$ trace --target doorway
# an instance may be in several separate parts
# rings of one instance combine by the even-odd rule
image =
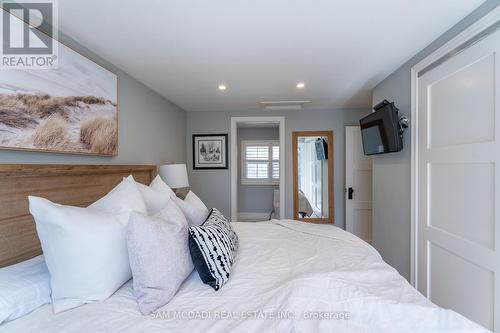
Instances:
[[[271,218],[284,218],[285,211],[284,202],[285,177],[284,126],[284,117],[231,117],[231,221],[246,221],[246,222],[267,220]]]

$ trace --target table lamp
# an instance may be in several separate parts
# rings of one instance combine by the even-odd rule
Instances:
[[[163,181],[173,189],[176,194],[178,189],[190,187],[189,186],[187,171],[186,164],[167,164],[159,166],[159,174]]]

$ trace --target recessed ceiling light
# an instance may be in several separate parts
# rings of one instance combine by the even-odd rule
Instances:
[[[297,83],[296,87],[300,89],[305,87],[305,83],[301,82],[298,82],[300,83]]]
[[[218,89],[224,91],[222,90],[226,90],[227,89],[226,85],[220,84],[219,86],[218,84]]]

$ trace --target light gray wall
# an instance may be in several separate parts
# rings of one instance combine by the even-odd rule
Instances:
[[[402,152],[384,155],[375,156],[373,160],[373,244],[380,253],[385,261],[398,270],[400,274],[410,280],[410,261],[411,251],[410,246],[411,234],[411,193],[410,140],[411,134],[409,128],[404,135],[404,148]],[[482,5],[398,69],[376,86],[373,91],[373,105],[384,99],[395,102],[401,113],[410,117],[411,103],[411,80],[410,71],[412,67],[428,55],[451,39],[494,8],[500,4],[500,0],[489,0]]]
[[[224,215],[230,217],[230,198],[231,194],[230,183],[230,170],[192,170],[192,134],[221,133],[230,133],[230,117],[253,116],[285,116],[285,121],[285,192],[285,217],[293,218],[292,167],[292,148],[291,135],[292,131],[317,130],[333,130],[334,136],[334,203],[335,207],[334,220],[337,226],[344,227],[344,186],[345,176],[344,172],[345,162],[345,125],[357,125],[359,119],[371,111],[366,109],[345,109],[343,110],[266,112],[259,111],[251,112],[187,112],[187,125],[186,138],[188,150],[187,159],[191,189],[210,207],[216,207],[221,210]]]
[[[273,207],[273,201],[274,189],[278,189],[280,186],[260,185],[241,185],[241,159],[238,159],[238,212],[265,213],[271,214]],[[255,127],[253,128],[238,128],[237,136],[239,156],[242,156],[241,147],[241,140],[279,140],[279,127]]]
[[[112,65],[63,34],[59,32],[59,40],[94,61],[115,73],[118,77],[119,146],[119,151],[117,157],[103,157],[80,155],[47,153],[12,151],[0,150],[0,163],[43,163],[47,164],[54,163],[81,164],[159,164],[167,162],[185,162],[186,154],[185,128],[186,124],[186,112],[168,101],[124,72]]]

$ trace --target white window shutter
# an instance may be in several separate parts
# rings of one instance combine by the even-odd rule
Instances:
[[[277,141],[263,140],[261,141],[242,141],[242,145],[241,149],[242,155],[241,168],[242,166],[241,179],[242,184],[253,185],[276,185],[279,180],[279,160],[280,156],[279,149],[279,144]]]

